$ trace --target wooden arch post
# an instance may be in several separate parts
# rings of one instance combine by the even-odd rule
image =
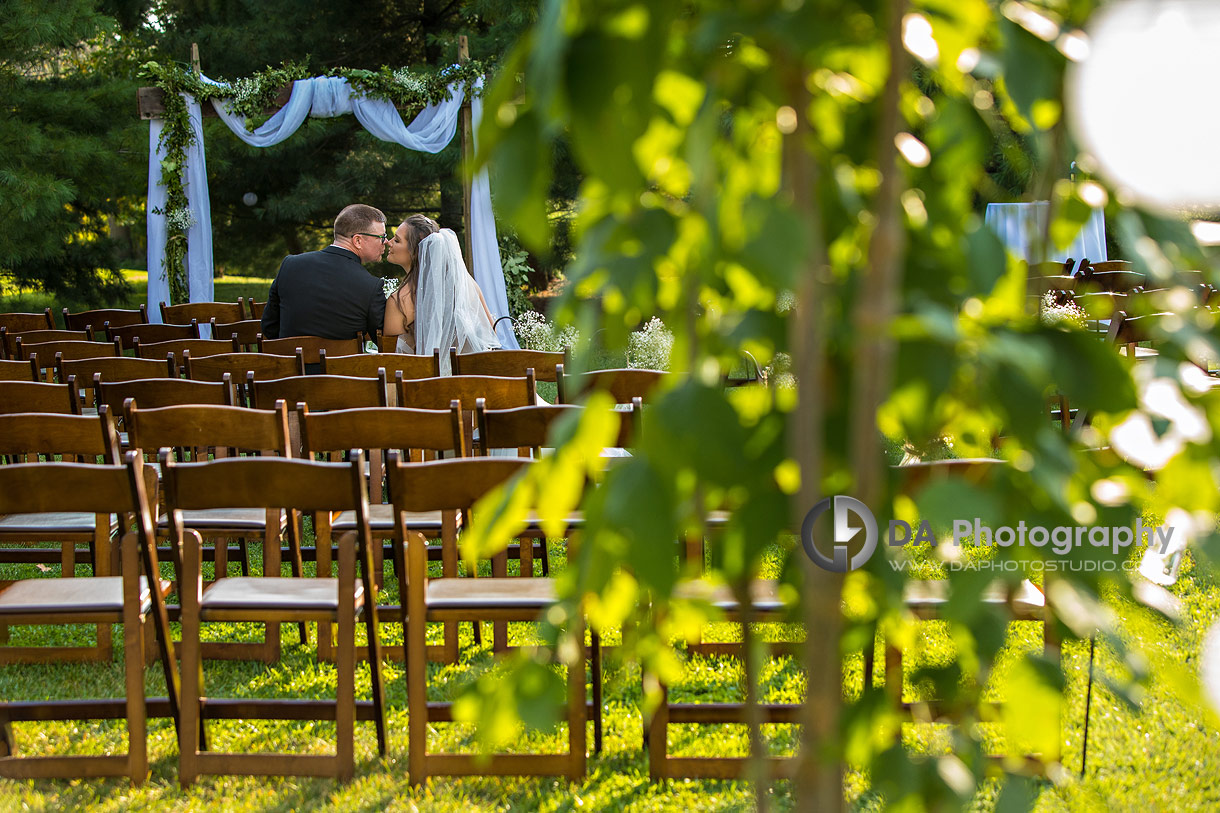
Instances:
[[[463,202],[463,230],[464,250],[468,272],[473,276],[474,260],[472,250],[472,180],[473,154],[472,111],[469,95],[465,95],[462,103],[460,119],[461,127],[461,156],[459,170],[462,174]],[[458,35],[458,55],[459,63],[464,64],[470,60],[467,35]]]

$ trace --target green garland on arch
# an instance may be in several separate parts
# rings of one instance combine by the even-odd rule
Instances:
[[[204,83],[188,66],[176,63],[164,64],[152,61],[142,64],[139,76],[163,90],[164,126],[160,141],[166,155],[161,162],[161,182],[167,190],[166,208],[155,213],[166,215],[167,236],[163,271],[168,279],[171,299],[174,304],[189,301],[186,267],[187,231],[197,221],[188,204],[183,179],[187,150],[193,141],[184,93],[201,102],[227,99],[231,113],[245,117],[250,131],[265,121],[282,87],[310,75],[303,63],[290,62],[243,78],[219,81],[219,86]],[[346,78],[356,93],[370,98],[387,100],[405,112],[419,109],[449,98],[449,84],[460,83],[467,98],[475,95],[475,82],[486,74],[488,63],[473,60],[437,70],[392,69],[384,66],[378,71],[344,68],[332,68],[325,76]]]

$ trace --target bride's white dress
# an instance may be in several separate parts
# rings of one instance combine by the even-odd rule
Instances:
[[[448,228],[426,237],[419,245],[420,261],[414,324],[414,348],[407,342],[405,335],[399,335],[396,346],[397,352],[430,355],[438,348],[441,352],[441,375],[450,374],[449,347],[456,347],[460,353],[497,349],[501,346],[487,318],[477,284],[465,267],[455,233]]]

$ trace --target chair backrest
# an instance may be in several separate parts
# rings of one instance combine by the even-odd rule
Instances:
[[[123,412],[130,448],[143,450],[145,454],[154,455],[162,448],[174,448],[176,459],[182,461],[189,455],[195,459],[206,459],[209,449],[215,450],[217,457],[245,454],[269,454],[281,457],[295,457],[289,440],[288,409],[282,401],[267,410],[215,405],[188,405],[141,408],[138,399],[131,398],[124,403]]]
[[[585,407],[574,405],[537,405],[498,410],[487,408],[486,403],[482,398],[476,402],[476,421],[480,438],[480,454],[486,456],[492,448],[529,448],[537,456],[541,448],[547,445],[548,437],[552,424],[563,416],[582,412]]]
[[[103,326],[108,323],[113,327],[134,324],[149,323],[146,304],[141,304],[138,309],[97,309],[84,311],[73,314],[69,312],[67,308],[63,309],[64,328],[71,330],[80,330],[88,326],[92,326],[96,333],[103,330]]]
[[[38,366],[37,357],[28,360],[0,359],[0,381],[41,381],[41,371]]]
[[[1009,465],[1006,460],[992,458],[963,458],[957,459],[918,462],[892,468],[899,480],[898,491],[906,496],[916,494],[930,483],[955,478],[966,482],[977,483],[985,481]]]
[[[1133,270],[1132,263],[1125,261],[1107,261],[1092,263],[1086,261],[1078,278],[1078,289],[1118,292],[1127,292],[1145,284],[1146,278],[1143,273]]]
[[[304,363],[300,354],[289,356],[282,356],[269,354],[233,352],[216,354],[203,357],[196,357],[193,351],[187,350],[183,354],[187,377],[196,380],[219,380],[227,372],[235,382],[245,382],[249,373],[253,372],[258,380],[304,375]]]
[[[61,357],[57,358],[56,375],[57,381],[73,383],[85,406],[93,405],[93,387],[95,380],[118,381],[165,377],[176,377],[176,366],[169,360],[144,359],[127,356],[118,356],[86,359],[65,360]]]
[[[297,403],[307,403],[312,411],[361,407],[387,406],[385,375],[374,378],[328,375],[298,375],[274,379],[260,379],[252,374],[247,381],[251,406],[255,408],[267,408],[277,400],[284,400],[295,408]]]
[[[0,313],[0,327],[5,327],[14,332],[21,332],[31,330],[52,329],[56,327],[50,308],[48,306],[42,314],[16,312]]]
[[[106,336],[108,341],[119,341],[123,349],[132,349],[134,340],[138,339],[142,343],[153,343],[184,339],[199,339],[200,335],[198,324],[194,319],[187,324],[141,324],[117,326],[106,324]]]
[[[0,414],[27,412],[42,412],[64,414],[79,414],[79,409],[77,399],[71,385],[54,383],[22,381],[2,381],[0,385]]]
[[[363,539],[368,540],[368,502],[363,470],[363,454],[355,453],[349,462],[336,463],[273,457],[234,457],[203,462],[177,463],[164,449],[160,455],[165,502],[171,513],[171,525],[177,538],[183,531],[182,511],[239,508],[291,509],[312,512],[355,510]]]
[[[71,375],[84,386],[91,386],[96,375],[105,381],[117,381],[174,376],[176,371],[168,359],[150,359],[125,356],[84,359],[58,360],[56,369],[59,380],[66,382]]]
[[[478,398],[484,398],[488,407],[497,409],[531,405],[535,402],[535,381],[532,373],[521,377],[478,376],[472,375],[450,376],[422,379],[397,379],[395,383],[399,406],[420,409],[447,409],[451,401],[458,400],[466,411],[472,413],[475,402]]]
[[[237,352],[240,348],[229,340],[195,339],[183,339],[149,343],[143,343],[137,336],[132,345],[136,357],[163,360],[172,357],[180,375],[185,373],[184,352],[189,351],[191,355],[197,358],[228,353]]]
[[[257,350],[258,343],[261,335],[261,321],[257,319],[230,321],[224,321],[213,318],[210,321],[212,339],[229,339],[235,343],[235,350],[248,351]]]
[[[15,331],[0,325],[0,346],[6,358],[17,358],[16,351],[16,342],[19,337],[24,345],[37,343],[68,340],[83,341],[91,341],[94,335],[88,330],[70,330],[44,329],[20,331]]]
[[[400,372],[405,379],[427,378],[439,376],[439,351],[431,356],[419,356],[410,354],[390,353],[359,353],[351,355],[333,356],[325,352],[320,352],[321,372],[325,374],[365,377],[375,377],[379,368],[383,369],[388,380],[395,380],[396,374]]]
[[[120,440],[110,411],[102,407],[96,415],[29,413],[0,414],[0,460],[34,462],[42,458],[47,462],[54,462],[58,455],[66,462],[101,463],[115,465],[121,463]]]
[[[183,325],[189,324],[193,321],[203,324],[214,318],[221,322],[235,322],[245,319],[245,310],[241,301],[233,303],[227,302],[195,302],[173,305],[159,304],[163,323]]]
[[[595,389],[608,392],[620,404],[632,403],[634,397],[638,397],[647,402],[650,394],[656,387],[666,381],[670,373],[663,371],[629,368],[599,370],[575,375],[568,375],[557,369],[558,399],[560,403],[572,403],[581,395]]]
[[[398,450],[406,460],[420,460],[441,452],[452,452],[459,457],[465,457],[468,449],[467,437],[463,431],[459,404],[455,401],[448,410],[421,410],[392,407],[377,407],[342,409],[325,412],[313,412],[307,406],[297,405],[303,448],[307,454],[334,454],[356,448],[362,449],[371,455],[375,451]]]
[[[586,408],[578,405],[538,405],[498,410],[487,408],[481,398],[476,404],[476,419],[480,440],[480,454],[486,457],[491,449],[529,449],[536,458],[541,449],[549,444],[552,425],[566,415],[579,414]],[[640,416],[640,412],[633,408],[628,410],[614,410],[612,414],[620,427],[617,436],[612,442],[615,447],[629,447],[638,429],[635,424]]]
[[[1027,294],[1039,296],[1051,291],[1072,291],[1076,289],[1078,278],[1064,275],[1040,276],[1030,276],[1027,282]]]
[[[392,452],[386,469],[391,499],[397,512],[423,512],[453,510],[467,511],[486,493],[512,477],[532,461],[522,458],[482,457],[412,463],[405,463]]]
[[[252,319],[261,319],[266,303],[265,301],[259,302],[251,298],[248,303],[249,307],[249,314]]]
[[[536,381],[555,381],[556,365],[567,363],[567,353],[524,349],[516,350],[496,350],[459,354],[456,348],[449,348],[452,375],[524,376],[527,369],[533,368]]]
[[[320,364],[319,351],[325,350],[328,356],[352,355],[362,351],[362,341],[358,338],[342,340],[330,339],[314,336],[298,336],[273,339],[263,338],[259,344],[259,353],[289,356],[294,355],[299,347],[302,351],[305,364]]]
[[[61,360],[70,360],[105,357],[113,357],[122,355],[121,349],[117,342],[71,341],[55,341],[25,344],[19,336],[16,341],[16,354],[19,359],[27,359],[32,355],[36,355],[41,369],[45,371],[44,375],[49,378],[53,373],[56,364]]]
[[[122,415],[125,402],[132,398],[149,408],[177,405],[200,405],[233,406],[233,389],[229,381],[212,382],[196,381],[165,377],[152,379],[138,379],[123,381],[94,380],[94,399],[96,404],[108,406],[118,416]]]

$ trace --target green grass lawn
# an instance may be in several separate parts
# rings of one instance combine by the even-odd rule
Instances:
[[[151,780],[133,791],[124,780],[0,782],[0,809],[92,809],[167,808],[187,810],[536,810],[738,810],[753,806],[748,786],[733,782],[691,781],[650,784],[642,744],[640,669],[610,654],[606,662],[605,751],[588,760],[588,778],[574,786],[562,779],[440,778],[415,791],[406,784],[406,696],[401,664],[386,663],[391,755],[379,759],[372,724],[357,725],[357,772],[354,782],[341,786],[322,779],[205,777],[185,792],[176,785],[176,740],[168,720],[150,722]],[[1063,660],[1069,686],[1063,726],[1064,762],[1073,775],[1040,785],[1037,810],[1209,810],[1220,804],[1220,738],[1214,720],[1180,703],[1165,685],[1153,681],[1140,710],[1134,711],[1096,684],[1093,698],[1088,776],[1078,779],[1088,645],[1073,642],[1064,646]],[[295,626],[283,625],[283,660],[271,665],[242,662],[208,662],[204,673],[212,696],[331,696],[335,683],[334,665],[317,663],[312,648],[300,645]],[[1164,657],[1195,664],[1202,637],[1220,613],[1220,587],[1194,570],[1183,578],[1176,590],[1187,611],[1179,628],[1155,621],[1140,609],[1116,604],[1125,636]],[[0,696],[15,699],[80,696],[82,690],[115,697],[122,693],[122,665],[118,663],[6,667],[0,670]],[[213,747],[328,750],[333,724],[295,722],[209,723]],[[124,744],[122,723],[17,724],[15,732],[21,754],[94,751]],[[740,698],[743,675],[732,658],[691,658],[683,682],[673,688],[674,699],[711,701]],[[671,754],[745,755],[748,743],[742,726],[676,726],[670,728]],[[430,699],[446,699],[493,663],[488,644],[476,646],[466,626],[459,664],[429,666]],[[790,658],[775,657],[761,676],[771,701],[800,701],[800,673]],[[940,624],[928,622],[925,630],[926,650],[908,660],[908,674],[921,663],[951,659],[953,645]],[[430,740],[432,749],[474,749],[473,732],[461,725],[435,725]],[[849,772],[847,794],[857,810],[886,810],[860,772]],[[562,750],[566,740],[562,730],[524,734],[514,748]],[[903,738],[916,753],[938,750],[938,733],[933,727],[910,725]],[[773,754],[791,753],[797,742],[793,726],[769,726],[766,735]],[[1013,651],[1041,645],[1038,624],[1013,624],[1009,644]],[[259,629],[251,625],[211,625],[209,639],[255,639]],[[796,809],[790,782],[777,782],[771,792],[777,809]],[[845,662],[845,692],[858,692],[861,661],[858,656]],[[978,794],[972,809],[993,810],[999,789],[989,786]],[[145,671],[149,695],[165,694],[158,666]],[[14,628],[13,642],[50,640],[43,631]],[[513,644],[530,642],[532,626],[518,623],[509,629]],[[1105,651],[1098,650],[1099,673],[1118,675],[1119,667]],[[32,565],[0,567],[0,578],[35,575]],[[368,697],[368,668],[357,670],[357,696]],[[389,624],[382,629],[387,642],[401,641],[401,629]],[[706,638],[734,635],[732,624],[720,624]],[[553,569],[564,568],[562,545],[551,552]],[[387,602],[397,601],[394,579],[387,577]],[[784,630],[767,624],[763,636],[777,638]],[[88,640],[87,631],[77,630],[77,642]],[[907,697],[918,696],[918,687],[907,686]],[[993,694],[1003,696],[1002,676]]]

